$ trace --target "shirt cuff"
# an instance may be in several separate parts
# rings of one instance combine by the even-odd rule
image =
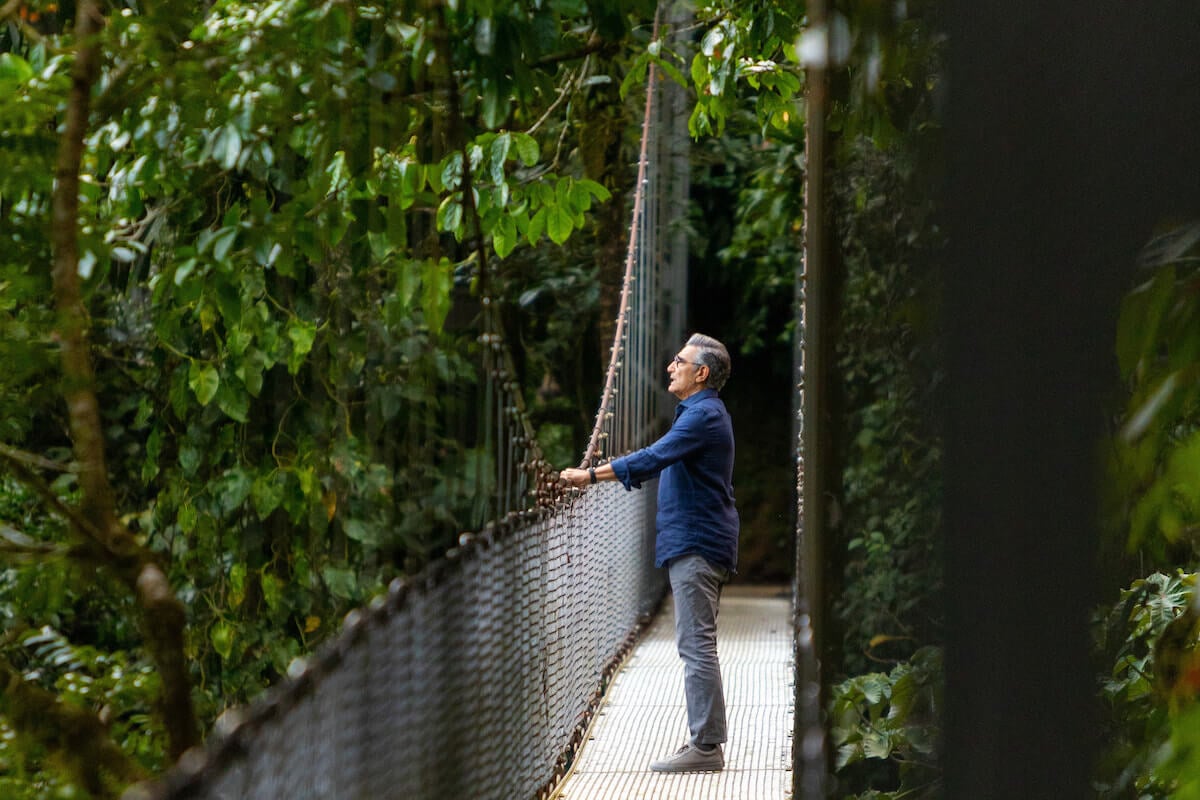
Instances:
[[[609,463],[612,468],[616,477],[628,491],[635,488],[641,489],[641,482],[633,479],[631,475],[627,464],[625,458],[618,458]]]

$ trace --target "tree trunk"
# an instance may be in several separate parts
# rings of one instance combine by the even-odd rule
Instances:
[[[185,613],[151,551],[141,546],[118,518],[114,494],[107,475],[102,422],[95,391],[95,378],[88,339],[89,318],[84,305],[78,271],[79,176],[90,107],[90,96],[99,71],[100,52],[97,38],[105,20],[95,0],[81,0],[77,5],[74,29],[77,47],[71,87],[56,164],[56,181],[52,199],[52,273],[63,376],[63,394],[67,405],[75,458],[78,464],[81,493],[80,515],[87,525],[75,524],[76,531],[99,547],[105,563],[135,595],[142,613],[141,628],[163,684],[161,710],[169,737],[169,752],[176,757],[199,740],[184,649]]]

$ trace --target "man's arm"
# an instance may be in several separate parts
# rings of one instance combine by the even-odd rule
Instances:
[[[667,433],[655,443],[643,449],[617,459],[623,466],[624,474],[618,474],[610,462],[594,468],[595,480],[592,476],[592,470],[571,468],[565,469],[560,473],[560,478],[569,485],[580,488],[602,481],[621,480],[627,487],[640,488],[641,481],[654,477],[668,466],[682,460],[704,446],[704,414],[697,409],[681,415]]]
[[[614,471],[610,463],[606,463],[597,467],[588,469],[568,468],[560,471],[560,479],[572,487],[582,487],[602,481],[612,481],[617,479]]]

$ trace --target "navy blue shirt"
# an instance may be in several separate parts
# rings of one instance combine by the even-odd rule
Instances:
[[[732,571],[736,570],[739,523],[732,487],[734,444],[731,420],[724,404],[714,389],[704,389],[678,403],[672,428],[654,444],[611,462],[613,470],[626,489],[640,488],[643,481],[659,475],[655,566],[662,567],[673,558],[698,553],[715,565]]]

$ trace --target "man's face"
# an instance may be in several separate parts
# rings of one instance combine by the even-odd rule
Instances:
[[[699,351],[697,347],[689,345],[683,348],[667,366],[669,378],[668,391],[681,400],[703,389],[705,384],[700,380],[706,381],[708,376],[708,369],[697,365]]]

